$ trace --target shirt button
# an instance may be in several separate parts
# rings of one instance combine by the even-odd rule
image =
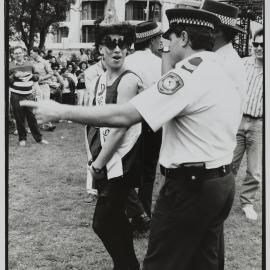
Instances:
[[[191,177],[192,180],[195,180],[196,178],[193,174]]]

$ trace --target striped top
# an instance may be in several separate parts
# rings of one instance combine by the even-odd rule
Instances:
[[[33,81],[34,65],[30,62],[24,62],[20,65],[14,61],[14,62],[10,63],[9,66],[9,79],[10,91],[14,93],[25,95],[30,94],[32,93]],[[20,75],[17,74],[20,73]]]
[[[246,69],[247,78],[248,86],[246,100],[246,102],[244,106],[244,114],[254,117],[262,117],[263,115],[263,66],[260,66],[256,64],[254,56],[249,57],[243,58],[243,62]]]

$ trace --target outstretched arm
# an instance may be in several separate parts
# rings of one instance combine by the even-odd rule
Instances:
[[[97,107],[90,107],[76,106],[60,104],[51,100],[37,102],[28,100],[20,101],[20,105],[23,106],[32,107],[37,120],[39,124],[55,120],[66,119],[79,123],[93,125],[91,126],[123,127],[128,127],[132,125],[141,121],[142,117],[133,105],[129,103],[121,104],[113,104]]]

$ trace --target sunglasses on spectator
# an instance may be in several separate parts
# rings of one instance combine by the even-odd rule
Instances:
[[[121,50],[126,49],[130,46],[129,45],[124,39],[112,39],[114,40],[110,39],[112,38],[106,37],[103,42],[103,45],[107,47],[108,49],[113,50],[118,46]]]
[[[254,42],[252,43],[255,48],[257,48],[259,45],[262,49],[264,47],[264,43],[262,42]]]

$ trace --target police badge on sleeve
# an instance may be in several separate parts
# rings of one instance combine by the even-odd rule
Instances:
[[[170,95],[174,94],[176,92],[184,86],[184,83],[181,77],[175,73],[171,72],[166,75],[166,76],[159,80],[159,81],[157,85],[159,92],[163,94]]]

